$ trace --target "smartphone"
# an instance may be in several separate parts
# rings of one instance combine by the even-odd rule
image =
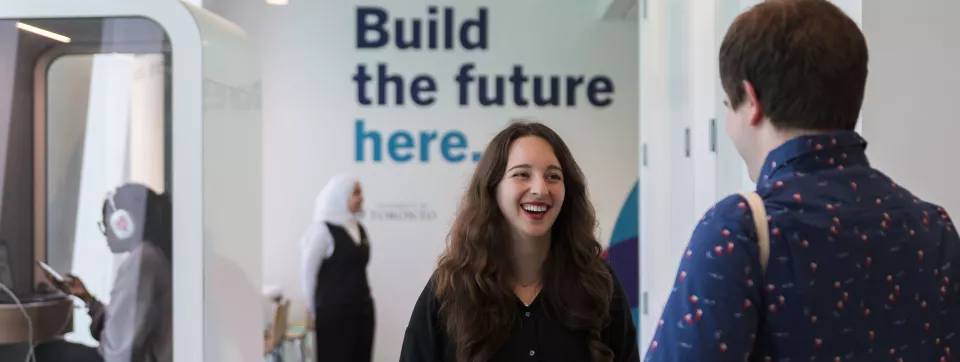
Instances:
[[[51,267],[42,261],[36,260],[36,263],[45,271],[47,275],[55,281],[59,283],[66,283],[66,278],[65,278],[57,272]]]

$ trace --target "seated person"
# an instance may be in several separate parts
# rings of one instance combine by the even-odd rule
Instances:
[[[170,255],[172,246],[171,227],[171,204],[167,195],[160,195],[140,184],[127,184],[119,188],[104,201],[101,229],[113,254],[130,253],[118,269],[109,304],[104,304],[91,295],[78,277],[70,275],[62,286],[66,292],[84,301],[92,319],[90,331],[100,344],[93,354],[93,348],[64,342],[41,343],[36,350],[38,362],[78,361],[82,354],[83,361],[128,362],[172,362],[172,300]]]

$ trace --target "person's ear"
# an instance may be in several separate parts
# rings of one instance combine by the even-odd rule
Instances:
[[[750,126],[758,126],[764,117],[762,108],[753,85],[749,81],[745,80],[742,83],[744,91],[744,98],[741,105],[742,111],[748,112],[749,122]]]

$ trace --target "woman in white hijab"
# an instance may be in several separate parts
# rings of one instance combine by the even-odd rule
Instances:
[[[91,317],[91,334],[101,343],[97,349],[104,362],[172,362],[172,279],[170,258],[172,245],[171,208],[169,197],[165,194],[159,194],[140,184],[128,183],[108,195],[103,205],[103,219],[99,224],[112,254],[129,254],[119,267],[108,304],[102,303],[89,293],[83,283],[77,276],[70,275],[64,286],[67,292],[84,301]]]
[[[370,248],[366,233],[357,218],[362,209],[363,197],[360,183],[353,177],[342,175],[333,178],[321,191],[316,200],[313,223],[301,239],[303,286],[303,291],[315,319],[317,360],[331,362],[370,362],[372,355],[374,332],[374,306],[369,287],[366,270],[369,260]]]

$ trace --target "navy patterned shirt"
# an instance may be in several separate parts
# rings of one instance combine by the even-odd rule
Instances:
[[[960,339],[956,334],[960,325],[960,271],[953,264],[960,266],[960,240],[945,209],[921,200],[869,165],[865,154],[866,142],[853,131],[798,137],[773,150],[767,157],[757,188],[767,211],[771,246],[768,270],[763,276],[751,213],[743,196],[729,196],[705,214],[695,231],[680,264],[673,289],[646,357],[646,361],[762,361],[785,362],[814,361],[892,361],[923,362],[960,360]]]

